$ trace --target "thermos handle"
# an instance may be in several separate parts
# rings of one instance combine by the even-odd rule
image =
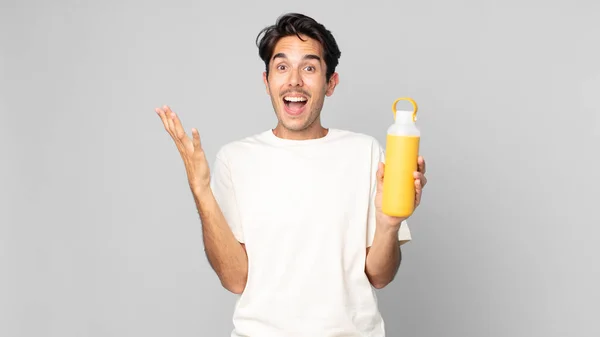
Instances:
[[[392,105],[392,109],[394,116],[394,121],[396,117],[396,106],[399,101],[404,100],[408,101],[412,104],[413,108],[413,112],[412,117],[414,123],[416,120],[416,116],[418,108],[418,107],[415,101],[412,99],[408,97],[403,97],[395,100]]]

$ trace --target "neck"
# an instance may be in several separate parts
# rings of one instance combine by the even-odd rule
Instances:
[[[321,138],[327,135],[329,129],[325,128],[316,120],[312,125],[305,129],[301,130],[292,130],[285,128],[280,122],[272,131],[274,135],[280,138],[294,140],[301,140],[316,139]]]

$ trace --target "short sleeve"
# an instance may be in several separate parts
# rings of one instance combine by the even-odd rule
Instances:
[[[376,217],[375,200],[377,189],[377,178],[376,176],[379,162],[385,163],[385,151],[378,141],[374,139],[371,151],[371,176],[370,193],[367,224],[367,247],[372,246],[376,228]],[[399,243],[403,244],[412,240],[410,230],[408,226],[408,223],[405,219],[401,224],[398,236]]]
[[[211,188],[217,202],[229,226],[237,240],[241,243],[244,243],[244,239],[242,226],[240,218],[238,206],[235,194],[235,190],[232,179],[229,163],[224,153],[223,149],[218,151],[212,170],[211,168]]]

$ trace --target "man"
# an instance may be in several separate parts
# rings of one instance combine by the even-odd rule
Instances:
[[[202,222],[205,249],[208,260],[226,289],[240,296],[235,308],[233,336],[270,337],[305,336],[315,337],[350,336],[384,337],[385,330],[373,288],[382,288],[393,280],[401,261],[400,245],[412,239],[405,218],[388,217],[380,211],[384,174],[384,151],[375,138],[362,134],[321,126],[320,115],[325,97],[332,95],[339,80],[335,69],[341,53],[331,33],[311,18],[300,14],[288,14],[279,18],[276,24],[261,31],[258,49],[266,67],[263,79],[278,121],[276,127],[225,145],[218,151],[211,176],[197,129],[192,129],[192,138],[187,136],[177,115],[166,106],[156,110],[176,145],[184,162],[190,187]],[[419,157],[419,172],[415,172],[416,206],[420,201],[422,188],[426,184],[424,159]]]

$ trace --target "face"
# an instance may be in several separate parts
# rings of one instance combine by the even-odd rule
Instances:
[[[289,135],[309,134],[321,128],[320,119],[321,110],[326,96],[331,96],[338,82],[338,75],[334,73],[329,82],[326,79],[326,66],[321,45],[318,41],[302,35],[303,41],[296,36],[289,36],[280,39],[274,49],[269,66],[269,75],[263,74],[263,79],[279,122],[277,128],[282,133]]]

